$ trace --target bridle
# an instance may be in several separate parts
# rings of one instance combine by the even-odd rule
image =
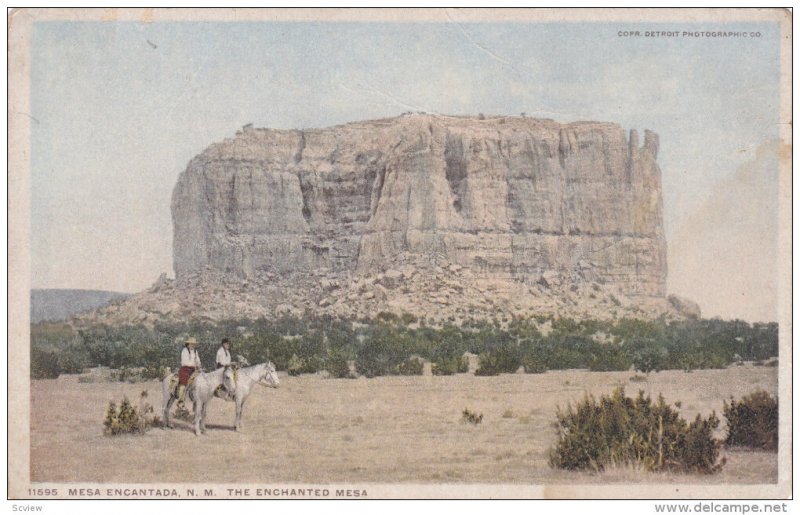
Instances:
[[[261,377],[257,379],[253,377],[245,371],[245,369],[242,370],[242,373],[246,376],[252,381],[256,384],[260,385],[264,387],[275,388],[275,386],[265,382],[264,378],[266,375],[266,364],[265,366],[264,377]]]

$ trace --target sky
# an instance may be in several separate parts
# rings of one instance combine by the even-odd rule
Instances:
[[[777,234],[777,184],[776,145],[778,130],[779,27],[776,23],[702,25],[702,29],[759,32],[760,38],[651,38],[618,36],[624,30],[697,30],[688,24],[572,23],[450,23],[127,22],[36,22],[33,26],[30,57],[31,173],[31,287],[36,288],[76,288],[134,292],[148,288],[163,271],[172,276],[171,194],[179,173],[207,146],[232,135],[243,125],[286,129],[324,127],[352,121],[396,116],[408,110],[447,114],[527,115],[561,121],[594,120],[616,122],[626,129],[651,129],[660,135],[659,165],[662,171],[665,228],[670,252],[668,290],[697,300],[706,315],[755,320],[776,320],[774,294],[777,247],[745,260],[732,259],[711,279],[703,265],[722,235],[730,249],[752,248],[753,235]],[[754,203],[767,209],[734,230],[699,222],[710,209],[723,222],[728,205],[717,199],[745,168],[747,178],[765,186],[733,199],[750,203],[749,195],[762,195]],[[759,280],[733,286],[726,278],[742,273]]]

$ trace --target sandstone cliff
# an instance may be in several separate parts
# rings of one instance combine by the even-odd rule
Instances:
[[[627,133],[616,124],[591,122],[567,123],[516,117],[472,118],[417,114],[314,130],[274,130],[245,127],[232,138],[212,145],[191,161],[176,183],[172,198],[175,280],[163,277],[149,290],[95,314],[92,319],[118,323],[197,318],[214,320],[310,313],[361,319],[385,311],[458,322],[469,319],[550,314],[580,318],[657,317],[697,316],[696,310],[686,302],[670,302],[665,298],[666,246],[662,225],[660,171],[656,163],[659,138],[647,130],[641,143],[635,130]]]
[[[660,172],[656,163],[658,137],[646,130],[642,147],[634,130],[628,135],[616,124],[589,122],[561,123],[527,118],[466,118],[423,115],[410,115],[392,119],[356,123],[325,129],[291,131],[245,128],[236,137],[213,145],[190,162],[173,191],[174,263],[176,277],[207,268],[249,279],[261,273],[308,272],[318,270],[369,272],[390,269],[397,255],[436,256],[484,276],[536,283],[547,272],[578,276],[616,286],[625,294],[662,297],[665,293],[666,247],[662,225]]]

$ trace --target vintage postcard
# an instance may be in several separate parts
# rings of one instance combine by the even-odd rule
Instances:
[[[755,500],[770,507],[792,496],[791,197],[791,12],[780,9],[29,9],[9,13],[9,498],[14,499],[691,499],[690,510],[702,499]]]

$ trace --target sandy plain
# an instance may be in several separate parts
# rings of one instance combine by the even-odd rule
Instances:
[[[300,483],[511,484],[616,483],[766,484],[778,481],[778,454],[723,447],[721,454],[728,461],[720,473],[712,475],[659,474],[627,469],[597,473],[554,470],[547,463],[548,451],[557,442],[554,426],[556,408],[581,399],[586,393],[599,396],[621,385],[631,397],[641,389],[655,397],[661,392],[668,402],[680,401],[680,413],[689,420],[715,411],[722,420],[717,436],[724,437],[723,401],[762,389],[777,395],[777,368],[746,365],[722,370],[652,372],[646,381],[633,380],[634,372],[550,371],[544,374],[518,374],[485,377],[463,374],[447,377],[428,376],[333,379],[315,375],[292,377],[282,374],[279,389],[257,388],[246,404],[243,432],[233,432],[234,405],[215,398],[209,408],[208,433],[197,438],[187,422],[176,421],[175,430],[155,428],[143,435],[108,437],[103,434],[103,417],[109,400],[120,401],[125,395],[135,403],[144,389],[148,392],[148,402],[161,409],[160,383],[85,383],[76,375],[31,382],[31,481],[38,482],[157,483]],[[462,423],[462,409],[484,414],[481,425]]]

